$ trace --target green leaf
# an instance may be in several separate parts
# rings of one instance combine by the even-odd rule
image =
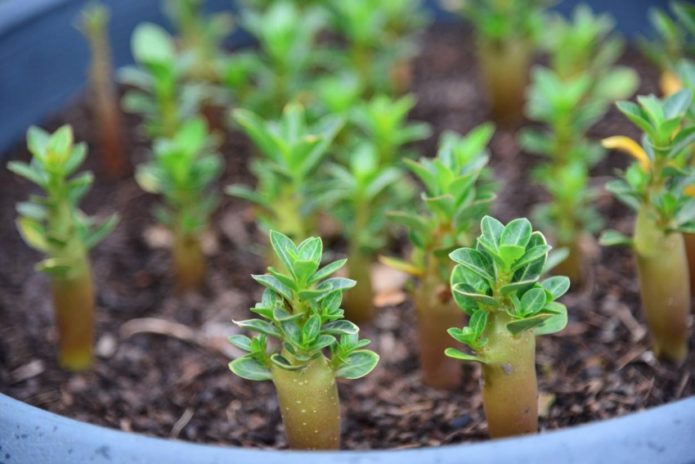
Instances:
[[[609,230],[602,233],[599,240],[599,244],[603,246],[627,246],[631,247],[633,244],[633,240],[629,237],[617,231]]]
[[[498,255],[504,262],[508,268],[512,266],[517,260],[523,256],[525,252],[525,247],[518,245],[508,245],[504,244],[499,246],[498,251]]]
[[[7,168],[14,173],[40,186],[44,187],[46,182],[43,174],[38,170],[32,166],[21,162],[13,161],[8,163]]]
[[[395,258],[386,256],[380,256],[379,261],[391,268],[405,273],[416,277],[420,277],[424,274],[424,270],[421,268],[410,262]]]
[[[496,219],[490,216],[484,216],[481,221],[481,228],[482,234],[489,242],[491,244],[495,246],[495,249],[499,245],[501,236],[505,229],[504,225]]]
[[[359,327],[353,323],[347,320],[335,320],[327,323],[323,325],[322,329],[322,333],[336,335],[356,335],[359,331]]]
[[[84,243],[89,250],[100,242],[114,230],[119,221],[119,218],[117,214],[114,214],[104,221],[98,226],[92,230],[88,232],[87,238],[85,236]]]
[[[67,276],[71,269],[70,265],[63,262],[59,259],[55,258],[48,258],[38,263],[35,267],[38,272],[46,273],[52,276],[61,278]]]
[[[277,353],[275,353],[270,356],[270,361],[274,364],[282,369],[290,371],[294,371],[302,369],[305,366],[299,365],[293,365],[287,358]]]
[[[480,304],[481,304],[495,308],[500,306],[500,303],[494,298],[490,296],[483,294],[476,293],[474,289],[470,286],[466,284],[457,284],[452,287],[453,292],[457,293],[464,297],[475,301]]]
[[[133,33],[131,47],[133,55],[138,62],[149,64],[167,64],[173,62],[175,58],[175,50],[172,38],[163,28],[155,24],[149,23],[142,23],[136,27]]]
[[[451,259],[465,268],[476,274],[491,283],[494,279],[489,271],[489,264],[486,257],[480,252],[474,249],[468,248],[460,248],[449,254]]]
[[[238,334],[228,337],[228,341],[233,345],[238,348],[245,351],[252,351],[252,340],[248,337],[244,335]]]
[[[358,379],[370,373],[376,366],[379,360],[379,356],[371,350],[357,350],[352,352],[336,370],[335,374],[337,378],[352,379]]]
[[[328,277],[336,272],[344,266],[348,259],[341,259],[336,261],[325,266],[317,271],[311,278],[308,283],[313,284],[318,282]]]
[[[242,378],[247,380],[258,381],[272,380],[272,375],[270,369],[269,369],[254,358],[248,355],[237,359],[229,363],[229,368],[233,373]]]
[[[568,321],[567,309],[563,304],[552,302],[547,309],[551,309],[553,313],[539,325],[534,328],[534,335],[546,335],[556,333],[564,329],[567,325]]]
[[[525,248],[530,239],[532,231],[532,227],[529,221],[524,218],[518,218],[508,223],[505,227],[500,237],[500,245],[517,245]]]
[[[538,281],[535,279],[530,280],[520,281],[510,283],[503,286],[499,289],[501,295],[506,296],[523,291],[528,288],[534,285]]]
[[[302,332],[302,340],[304,344],[308,344],[314,341],[319,334],[321,330],[321,317],[317,314],[313,314],[308,318],[303,327]]]
[[[476,311],[471,317],[469,322],[469,326],[473,331],[478,339],[483,333],[486,327],[488,319],[488,311]]]
[[[528,330],[533,329],[539,326],[551,316],[550,314],[545,314],[541,313],[535,315],[531,317],[518,320],[508,323],[506,327],[513,335],[517,335],[522,332]]]
[[[293,263],[296,258],[297,253],[297,249],[293,241],[285,235],[275,230],[270,230],[269,234],[271,245],[275,253],[280,259],[288,272],[293,272]]]
[[[545,289],[537,288],[532,288],[524,293],[520,300],[521,308],[521,314],[524,316],[536,314],[547,304],[547,296]]]
[[[446,348],[444,354],[448,357],[464,361],[478,362],[484,364],[483,359],[477,356],[466,353],[454,348]]]
[[[565,276],[553,276],[541,282],[541,284],[553,297],[553,299],[557,299],[564,295],[568,291],[570,287],[570,279]]]
[[[281,334],[275,325],[269,322],[258,319],[248,319],[250,320],[238,321],[234,321],[237,326],[253,331],[277,338],[281,338]]]
[[[270,289],[274,291],[283,297],[288,300],[292,300],[292,293],[288,287],[283,284],[275,277],[271,275],[266,274],[262,275],[252,275],[252,278],[265,287]]]
[[[40,223],[28,217],[20,217],[17,221],[17,227],[24,241],[29,245],[37,250],[45,252],[51,249],[46,238],[46,231]]]

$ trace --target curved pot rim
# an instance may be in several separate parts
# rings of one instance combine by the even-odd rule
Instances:
[[[361,451],[311,452],[252,449],[192,443],[158,438],[106,428],[63,417],[0,394],[0,460],[4,456],[9,462],[65,464],[80,462],[105,462],[121,464],[158,462],[211,464],[224,462],[247,463],[259,458],[263,464],[295,463],[308,464],[341,463],[369,464],[458,464],[465,455],[467,461],[479,464],[490,463],[557,462],[558,456],[565,462],[600,463],[692,463],[695,455],[695,396],[618,418],[542,433],[538,435],[475,443],[413,449]]]

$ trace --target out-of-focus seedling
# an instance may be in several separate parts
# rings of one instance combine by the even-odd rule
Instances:
[[[490,435],[494,438],[538,432],[538,394],[535,361],[536,336],[560,332],[567,325],[567,308],[556,301],[569,289],[570,281],[566,276],[556,276],[541,280],[550,250],[542,233],[533,230],[530,222],[524,218],[511,221],[506,225],[487,215],[481,222],[481,233],[474,247],[457,249],[449,255],[457,264],[451,275],[451,287],[455,302],[468,316],[468,324],[462,328],[456,327],[449,329],[450,336],[468,348],[466,352],[453,348],[446,349],[446,355],[456,359],[481,363],[482,369],[483,404]]]
[[[421,366],[425,383],[434,387],[452,389],[457,387],[461,380],[461,364],[444,356],[444,349],[450,346],[445,335],[448,328],[462,323],[462,316],[451,297],[449,278],[453,265],[447,255],[459,246],[472,245],[480,218],[484,215],[495,196],[487,167],[488,157],[486,147],[493,133],[492,125],[482,125],[463,137],[451,132],[443,135],[436,159],[422,158],[420,162],[406,161],[408,167],[424,183],[425,191],[422,197],[424,205],[422,213],[409,212],[391,213],[391,219],[407,227],[413,250],[411,260],[407,262],[391,258],[382,258],[383,262],[394,268],[407,272],[420,280],[413,293],[417,313]]]
[[[177,287],[180,292],[194,291],[199,289],[203,283],[205,270],[205,260],[201,247],[201,236],[208,226],[209,219],[217,203],[217,196],[210,193],[211,183],[220,175],[222,168],[222,158],[211,149],[212,142],[205,122],[198,117],[184,123],[172,138],[161,138],[154,142],[152,159],[137,168],[136,179],[143,190],[162,196],[164,204],[155,210],[155,217],[170,229],[173,235],[173,261]]]
[[[374,369],[379,359],[378,354],[363,348],[371,342],[358,336],[359,327],[343,318],[343,311],[340,307],[344,291],[354,286],[355,282],[349,279],[331,276],[345,264],[345,259],[320,267],[323,249],[321,238],[311,237],[298,244],[279,232],[270,231],[270,242],[279,264],[278,268],[269,267],[267,274],[252,277],[265,288],[262,298],[251,310],[261,318],[237,322],[238,326],[260,334],[252,338],[242,335],[232,335],[229,342],[248,353],[229,364],[231,371],[244,379],[256,381],[272,380],[276,388],[282,417],[290,447],[297,449],[338,449],[340,444],[341,415],[336,378],[357,379],[366,375]]]
[[[149,23],[142,23],[136,27],[131,40],[131,50],[138,66],[124,69],[121,74],[121,80],[134,88],[127,92],[122,102],[124,109],[129,112],[139,114],[143,117],[147,135],[152,139],[161,137],[174,138],[182,122],[198,113],[201,102],[204,98],[201,87],[183,83],[183,67],[177,55],[173,38],[160,26]]]
[[[251,168],[257,179],[257,186],[255,191],[241,185],[234,185],[228,188],[227,192],[232,195],[246,199],[259,207],[258,218],[263,228],[278,230],[296,240],[301,240],[309,236],[314,230],[315,215],[318,205],[317,198],[323,185],[315,176],[317,168],[327,153],[330,145],[343,124],[343,119],[333,116],[327,116],[312,124],[308,123],[304,109],[301,105],[292,103],[286,106],[282,118],[278,121],[266,120],[256,114],[244,109],[234,110],[234,119],[252,140],[262,157],[254,160]]]
[[[85,37],[90,47],[91,53],[91,60],[89,74],[89,83],[91,95],[92,111],[97,122],[100,139],[100,148],[104,170],[110,177],[115,178],[121,177],[124,173],[127,163],[123,146],[123,131],[122,120],[115,87],[113,80],[113,71],[111,51],[108,35],[109,12],[106,6],[98,2],[89,2],[81,13],[77,26]]]
[[[31,163],[10,162],[7,167],[16,174],[29,180],[43,189],[45,196],[32,196],[29,201],[18,204],[18,228],[26,243],[47,257],[37,265],[37,270],[50,275],[55,317],[59,335],[58,360],[61,366],[67,369],[77,371],[90,368],[93,358],[94,307],[95,301],[88,251],[108,235],[118,222],[115,215],[99,224],[92,218],[85,215],[77,206],[89,189],[93,180],[92,173],[85,172],[72,176],[84,161],[87,151],[86,144],[73,144],[73,133],[70,126],[63,126],[51,135],[36,127],[29,128],[27,135],[27,144],[32,156]]]
[[[522,119],[526,88],[528,84],[529,66],[544,19],[544,11],[550,0],[446,0],[446,5],[462,14],[473,26],[475,30],[476,44],[483,82],[487,91],[493,116],[499,124],[512,125],[517,123]]]
[[[620,102],[617,107],[629,120],[643,132],[642,146],[628,137],[618,136],[603,140],[606,148],[623,150],[638,160],[626,170],[622,179],[609,182],[605,187],[620,200],[637,211],[633,237],[629,238],[615,231],[606,231],[600,239],[603,245],[630,245],[636,257],[642,303],[650,330],[654,352],[659,358],[681,363],[687,357],[688,319],[690,311],[690,295],[688,267],[682,232],[695,233],[695,199],[686,193],[694,178],[692,170],[684,167],[690,155],[690,146],[695,140],[695,126],[682,127],[688,110],[692,103],[692,93],[686,89],[662,100],[650,95],[638,97],[638,103]]]
[[[676,69],[678,62],[685,58],[695,56],[695,5],[682,1],[671,1],[669,5],[674,17],[661,9],[653,8],[648,12],[652,26],[658,35],[651,39],[641,38],[640,43],[643,52],[662,72],[660,84],[663,96],[669,96],[682,89],[682,83],[678,77]]]

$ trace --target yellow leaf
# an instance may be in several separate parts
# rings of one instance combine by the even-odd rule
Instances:
[[[691,197],[695,197],[695,184],[693,185],[687,186],[684,190],[684,194]]]
[[[661,75],[660,81],[660,85],[662,93],[664,97],[668,97],[674,94],[683,89],[683,84],[679,78],[671,71],[664,71]]]
[[[413,276],[418,277],[422,276],[425,273],[422,269],[411,263],[394,258],[385,256],[379,256],[379,261],[385,265],[392,268],[406,273]]]
[[[630,138],[625,136],[613,136],[602,140],[602,144],[604,148],[621,151],[634,157],[638,161],[641,168],[645,171],[650,171],[650,161],[644,149],[636,142]]]

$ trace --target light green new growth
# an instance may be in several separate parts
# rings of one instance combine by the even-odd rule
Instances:
[[[311,237],[297,245],[286,235],[270,230],[270,242],[280,264],[279,268],[268,267],[268,274],[252,276],[265,289],[261,301],[250,310],[261,318],[237,322],[240,327],[258,333],[253,339],[243,335],[232,335],[229,342],[248,353],[228,364],[233,373],[245,379],[257,381],[272,380],[277,391],[284,424],[291,448],[303,449],[338,449],[340,444],[340,408],[336,383],[336,378],[357,379],[366,375],[374,369],[379,359],[378,355],[364,348],[370,341],[358,337],[359,327],[343,318],[343,311],[340,307],[344,291],[354,286],[355,282],[349,279],[331,276],[345,264],[346,260],[337,261],[321,267],[323,248],[321,238]]]

